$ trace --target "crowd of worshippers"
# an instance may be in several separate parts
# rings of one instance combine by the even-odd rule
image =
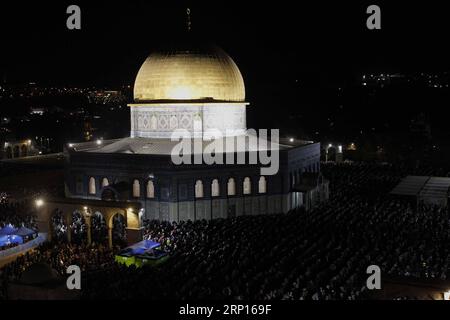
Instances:
[[[300,209],[284,214],[245,216],[225,219],[179,222],[145,221],[145,238],[160,242],[164,250],[170,253],[169,259],[158,267],[127,267],[117,264],[96,245],[79,249],[75,244],[70,245],[73,251],[65,250],[65,260],[72,260],[71,254],[75,255],[73,263],[81,263],[84,271],[82,296],[87,299],[103,298],[124,299],[130,298],[167,299],[253,299],[261,300],[276,299],[298,300],[369,299],[371,295],[366,286],[368,265],[379,265],[383,277],[449,280],[450,252],[450,218],[447,208],[419,205],[404,199],[391,197],[388,193],[406,174],[447,176],[446,171],[427,168],[409,168],[405,166],[356,163],[350,164],[323,164],[322,171],[330,181],[331,195],[328,201],[308,212]],[[18,261],[15,270],[23,270],[23,266]],[[93,254],[83,261],[80,256]],[[58,255],[50,247],[49,254]],[[52,263],[61,263],[52,258]]]
[[[119,247],[115,247],[110,250],[107,245],[97,244],[88,245],[84,244],[53,243],[46,243],[31,251],[11,262],[0,269],[0,300],[8,299],[8,284],[20,280],[22,274],[27,268],[36,263],[45,263],[50,265],[57,273],[63,277],[67,277],[66,271],[68,266],[73,265],[78,265],[83,273],[93,270],[101,270],[104,268],[110,268],[114,262],[114,254],[119,251]]]
[[[87,240],[87,225],[81,213],[75,212],[72,214],[70,222],[64,220],[64,216],[61,212],[57,212],[51,216],[52,235],[57,242],[64,242],[68,240],[67,235],[70,226],[71,236],[71,242],[79,244],[85,243]],[[96,221],[94,221],[95,229],[99,228]],[[67,224],[70,223],[70,225]]]
[[[0,229],[10,224],[15,227],[19,227],[23,226],[32,229],[36,229],[37,225],[36,226],[35,214],[29,214],[33,212],[32,211],[31,207],[24,203],[6,203],[0,204]]]
[[[26,227],[30,229],[36,230],[37,228],[35,216],[32,211],[33,209],[27,204],[23,202],[18,202],[12,203],[5,201],[0,203],[0,230],[5,227],[10,225],[15,228]],[[6,245],[0,246],[0,250],[8,249],[14,247],[18,245],[17,243],[12,243]]]
[[[87,241],[87,236],[88,226],[86,222],[86,217],[81,213],[76,211],[71,214],[70,222],[65,220],[61,211],[57,211],[52,215],[51,219],[52,235],[57,242],[66,242],[68,239],[68,232],[70,226],[71,238],[71,242],[79,244],[86,243]],[[101,213],[96,212],[90,217],[91,225],[91,235],[93,243],[102,243],[100,244],[108,243],[108,234],[106,222]],[[112,234],[114,242],[118,243],[125,246],[126,242],[125,221],[122,215],[117,215],[113,217],[113,227]]]
[[[85,293],[87,297],[175,299],[361,299],[371,298],[366,286],[367,267],[374,264],[380,267],[384,276],[393,278],[448,279],[450,249],[447,245],[449,241],[449,216],[447,208],[416,206],[407,200],[392,198],[387,194],[406,174],[427,175],[447,175],[446,171],[427,168],[409,168],[405,166],[370,164],[328,164],[323,167],[324,174],[331,181],[332,195],[330,200],[309,212],[298,210],[282,215],[241,216],[233,219],[174,223],[155,221],[145,221],[146,238],[159,242],[172,255],[162,268],[146,268],[138,269],[116,266],[97,275]]]

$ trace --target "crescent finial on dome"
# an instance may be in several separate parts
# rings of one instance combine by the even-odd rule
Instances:
[[[186,12],[187,14],[187,28],[188,32],[191,31],[191,19],[190,12],[191,14],[190,8],[187,8]]]

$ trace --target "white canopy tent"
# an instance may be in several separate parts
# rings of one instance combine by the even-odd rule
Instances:
[[[391,191],[391,195],[412,196],[417,197],[417,201],[422,203],[447,207],[450,187],[450,177],[441,177],[419,176],[407,176]]]

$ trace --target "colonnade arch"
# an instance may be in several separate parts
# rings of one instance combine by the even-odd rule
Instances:
[[[31,151],[31,145],[29,141],[18,141],[14,142],[6,142],[5,145],[5,158],[8,159],[24,157],[30,155]]]
[[[71,217],[67,217],[72,220],[70,221],[70,225],[68,226],[67,233],[70,233],[70,241],[75,243],[80,244],[87,240],[88,232],[88,225],[87,218],[81,211],[77,210],[76,210],[72,212]]]
[[[108,230],[110,232],[109,237],[111,237],[111,240],[113,244],[117,244],[121,245],[125,243],[126,243],[126,223],[125,216],[122,214],[118,212],[111,217],[109,221]]]
[[[116,228],[122,230],[123,240],[130,244],[142,240],[142,222],[141,215],[143,214],[140,203],[134,202],[109,202],[94,200],[62,199],[64,200],[44,200],[44,204],[37,209],[37,221],[39,232],[47,232],[49,240],[65,240],[69,242],[77,241],[74,237],[76,231],[76,235],[81,235],[89,245],[93,241],[108,241],[109,248],[113,246],[115,238],[114,228],[120,221],[121,227]],[[95,233],[100,231],[100,235]]]
[[[97,243],[107,243],[108,241],[108,229],[105,218],[104,217],[102,213],[98,211],[95,211],[93,215],[91,217],[92,240]]]

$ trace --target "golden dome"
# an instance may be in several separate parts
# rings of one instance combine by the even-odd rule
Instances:
[[[230,101],[241,102],[245,101],[245,90],[243,78],[238,68],[232,59],[220,48],[213,46],[203,47],[199,46],[194,48],[189,47],[161,50],[151,53],[141,67],[136,78],[134,88],[134,102],[166,101],[181,100]]]

